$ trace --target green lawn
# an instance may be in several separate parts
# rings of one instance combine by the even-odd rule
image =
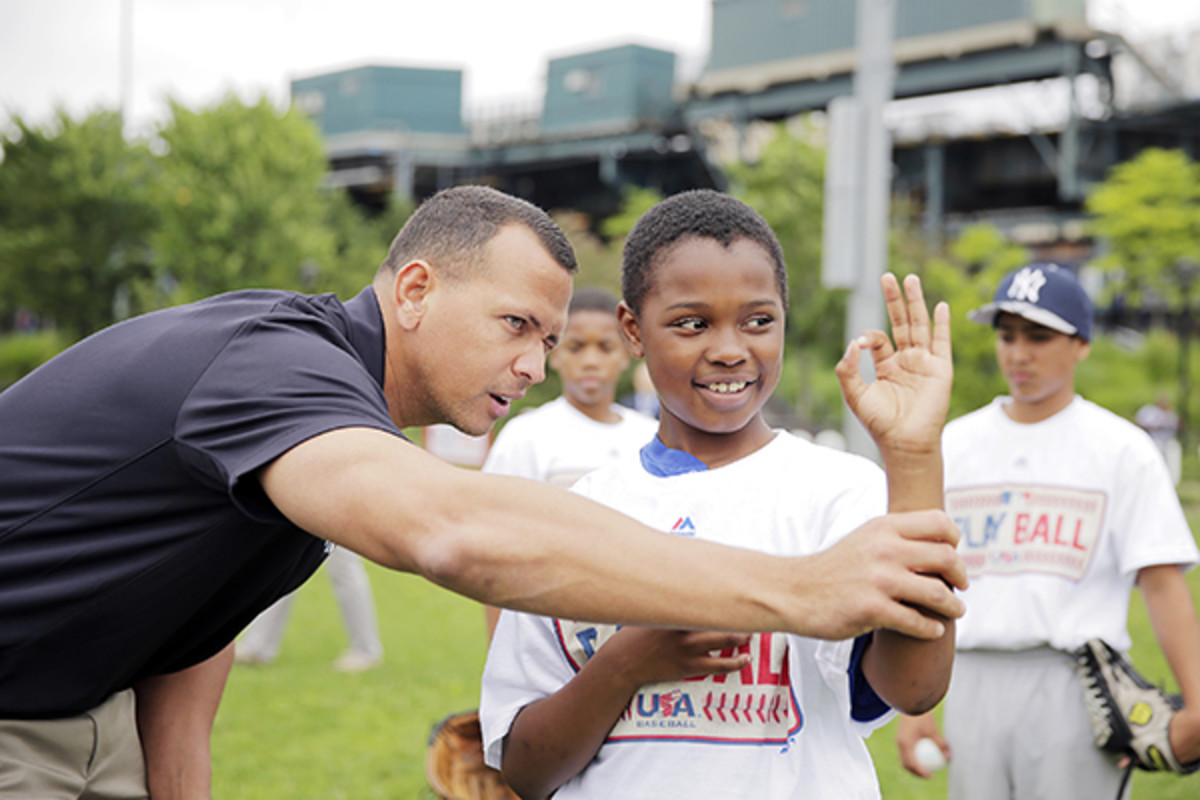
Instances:
[[[213,736],[214,796],[218,800],[277,800],[283,798],[408,800],[433,797],[424,780],[423,760],[428,734],[434,723],[451,712],[477,706],[477,686],[485,654],[483,614],[478,605],[411,576],[391,573],[370,565],[386,652],[385,666],[356,676],[334,673],[329,664],[344,648],[344,636],[328,579],[320,573],[301,590],[278,662],[269,667],[234,667]],[[944,772],[928,783],[900,769],[890,725],[869,740],[886,800],[945,797]],[[1134,661],[1147,676],[1170,686],[1169,671],[1156,645],[1140,597],[1135,591],[1131,613]],[[1180,800],[1200,796],[1200,774],[1185,778],[1137,773],[1132,796],[1141,800]],[[1181,490],[1193,532],[1200,532],[1200,474],[1193,462]],[[1194,597],[1200,598],[1200,569],[1188,574]]]

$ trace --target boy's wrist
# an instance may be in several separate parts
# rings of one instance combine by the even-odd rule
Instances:
[[[942,458],[942,452],[940,435],[925,442],[908,442],[900,443],[881,441],[876,443],[881,459],[886,467],[918,469],[927,467],[931,465],[936,466],[940,469]]]
[[[944,471],[940,449],[925,453],[910,452],[892,453],[883,457],[883,466],[887,477],[889,513],[943,507]]]

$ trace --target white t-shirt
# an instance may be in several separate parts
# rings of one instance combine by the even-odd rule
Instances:
[[[738,673],[642,687],[590,765],[555,793],[556,800],[587,798],[749,797],[760,798],[878,798],[878,782],[863,737],[893,715],[865,684],[857,667],[854,640],[827,642],[779,633],[753,636],[750,665]],[[641,454],[628,456],[583,478],[572,490],[615,508],[659,530],[777,554],[802,555],[825,549],[867,520],[886,512],[886,484],[881,470],[871,461],[778,432],[769,444],[737,462],[710,471],[689,455],[666,449],[657,439]],[[561,688],[616,628],[504,611],[501,616],[485,668],[480,709],[487,763],[499,767],[503,740],[520,708]],[[860,722],[852,719],[851,674],[856,682]]]
[[[565,398],[561,397],[514,417],[499,433],[482,468],[486,472],[531,478],[564,488],[569,487],[584,474],[610,462],[622,454],[636,451],[656,436],[658,424],[656,420],[625,407],[614,404],[611,408],[621,419],[615,423],[597,422],[573,407]]]
[[[1014,423],[1002,409],[1011,399],[1004,397],[947,425],[943,437],[946,483],[946,509],[961,529],[960,549],[972,583],[962,597],[968,611],[957,625],[957,648],[1017,650],[1045,646],[1071,651],[1091,637],[1101,637],[1121,651],[1131,645],[1126,626],[1129,596],[1140,568],[1163,564],[1193,566],[1200,557],[1161,456],[1145,433],[1124,419],[1080,397],[1051,418],[1035,424]]]

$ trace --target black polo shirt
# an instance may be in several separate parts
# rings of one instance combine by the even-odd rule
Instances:
[[[123,321],[80,342],[0,394],[0,718],[53,718],[81,713],[144,678],[192,666],[222,649],[255,615],[310,576],[326,554],[326,543],[294,527],[269,503],[254,471],[304,440],[335,428],[363,426],[400,434],[389,417],[383,393],[384,331],[377,300],[369,287],[351,301],[274,291],[237,292]]]

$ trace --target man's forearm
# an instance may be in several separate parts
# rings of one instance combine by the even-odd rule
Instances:
[[[283,455],[262,473],[263,486],[280,510],[301,527],[391,568],[417,572],[441,585],[484,602],[542,614],[601,622],[749,631],[788,631],[821,638],[847,638],[882,625],[931,638],[943,630],[903,604],[926,605],[949,617],[961,614],[961,603],[937,580],[918,575],[913,567],[948,575],[953,583],[966,579],[953,552],[954,528],[945,514],[931,512],[873,521],[827,552],[804,558],[781,558],[741,549],[665,535],[601,505],[544,484],[454,468],[385,432],[347,428],[314,438]]]
[[[209,800],[211,793],[211,770],[210,743],[212,727],[234,655],[232,644],[208,660],[183,671],[151,678],[136,686],[138,727],[146,763],[148,789],[153,800]]]

